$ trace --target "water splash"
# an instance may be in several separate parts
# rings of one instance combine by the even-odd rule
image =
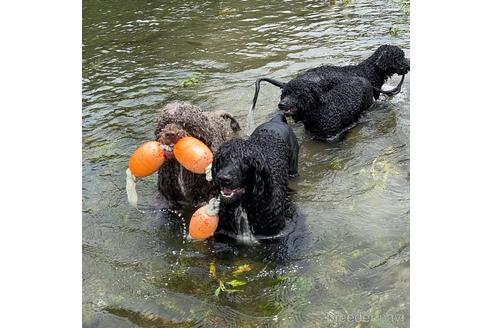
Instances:
[[[237,234],[236,239],[240,242],[244,244],[248,244],[249,245],[258,243],[251,231],[249,224],[248,217],[246,212],[241,205],[235,209],[235,221]]]
[[[253,132],[255,128],[254,117],[254,109],[252,104],[251,106],[247,116],[247,125],[246,129],[247,131],[247,135],[250,136]]]

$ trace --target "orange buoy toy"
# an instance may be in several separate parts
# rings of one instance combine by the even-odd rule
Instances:
[[[126,186],[127,196],[129,204],[136,208],[137,207],[138,197],[136,189],[136,177],[144,177],[152,174],[158,170],[163,164],[165,160],[165,153],[160,143],[156,141],[149,141],[137,148],[130,158],[127,171],[126,172]]]
[[[189,230],[189,234],[192,239],[205,239],[213,236],[218,226],[219,219],[218,214],[219,204],[218,199],[212,198],[207,205],[203,206],[196,211],[193,215],[190,221]]]
[[[150,141],[145,143],[138,147],[130,158],[129,163],[129,168],[132,174],[136,177],[144,177],[152,174],[158,170],[161,167],[165,160],[165,156],[164,151],[160,143],[156,141]]]
[[[177,161],[184,167],[188,170],[194,173],[199,174],[206,174],[210,167],[213,160],[213,156],[211,151],[203,142],[198,139],[193,137],[188,136],[182,138],[174,145],[173,150],[174,155]]]

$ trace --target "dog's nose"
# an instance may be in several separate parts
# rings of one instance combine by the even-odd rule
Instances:
[[[176,137],[176,133],[174,132],[165,132],[164,134],[165,138],[170,139],[174,139]]]
[[[229,174],[221,172],[219,172],[218,176],[217,174],[217,179],[219,183],[219,184],[227,186],[231,184],[232,182],[232,176]]]
[[[286,109],[287,105],[286,107],[286,104],[281,101],[280,101],[278,105],[279,110],[283,110]]]

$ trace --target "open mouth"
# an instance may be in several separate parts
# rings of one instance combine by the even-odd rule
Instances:
[[[231,198],[235,196],[235,195],[239,195],[243,193],[244,193],[244,188],[240,187],[233,189],[226,187],[221,187],[221,193],[220,191],[221,197],[227,198]]]
[[[163,148],[165,153],[165,157],[166,159],[170,159],[174,158],[174,155],[173,150],[174,144],[169,144],[171,145],[166,144],[162,144],[162,148]]]
[[[288,116],[292,115],[296,113],[298,109],[295,107],[287,107],[289,108],[285,108],[281,109],[282,112],[287,116]]]
[[[407,74],[410,69],[409,59],[404,59],[405,63],[400,64],[399,67],[399,75]]]
[[[403,67],[405,68],[400,68],[397,72],[398,75],[403,75],[408,73],[409,69],[408,67]]]

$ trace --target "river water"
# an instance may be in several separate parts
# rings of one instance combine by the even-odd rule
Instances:
[[[311,1],[110,1],[83,0],[83,248],[83,327],[407,327],[409,323],[409,159],[410,73],[397,97],[379,99],[342,141],[334,143],[315,142],[308,138],[302,126],[291,122],[301,144],[299,177],[291,181],[292,199],[304,218],[296,239],[281,246],[263,245],[249,247],[183,240],[182,222],[174,215],[167,213],[141,213],[129,207],[126,201],[125,174],[128,158],[138,145],[152,138],[158,112],[165,103],[176,100],[188,100],[206,110],[225,109],[237,117],[246,135],[246,119],[253,95],[255,79],[265,75],[285,82],[304,70],[324,64],[340,65],[357,63],[367,57],[381,44],[399,45],[410,58],[408,2],[395,0]],[[280,94],[279,89],[265,83],[261,90],[255,117],[257,124],[267,119],[275,108]],[[143,203],[154,205],[158,202],[155,175],[142,180],[137,187]],[[388,84],[396,85],[399,79],[395,76]]]

